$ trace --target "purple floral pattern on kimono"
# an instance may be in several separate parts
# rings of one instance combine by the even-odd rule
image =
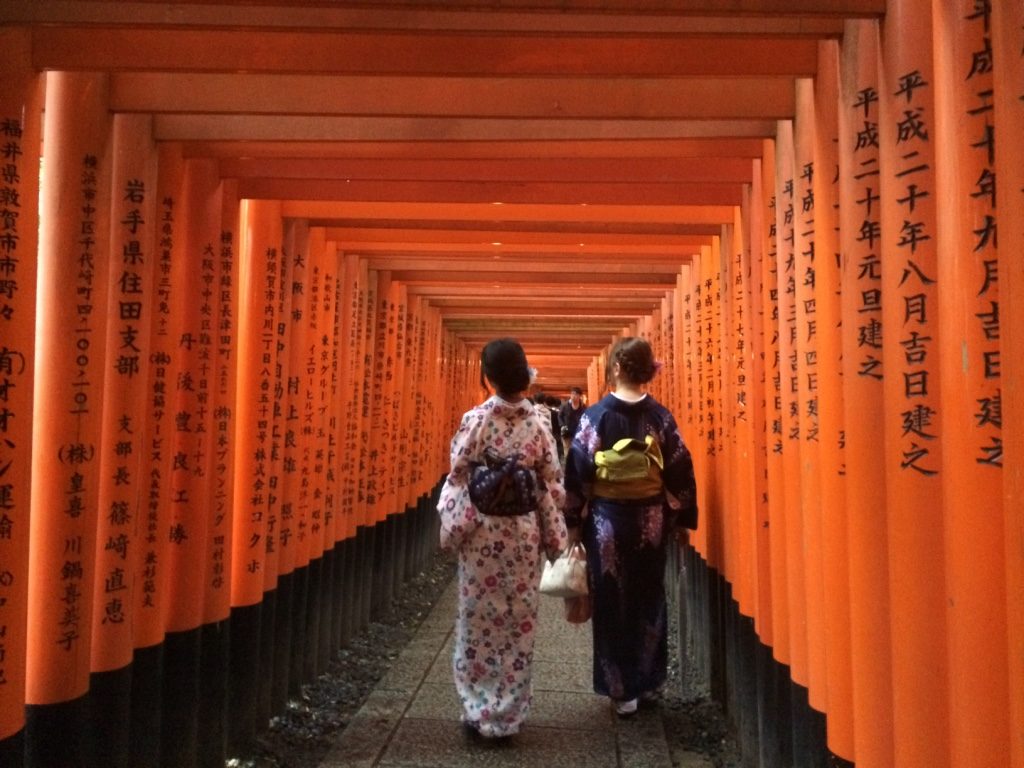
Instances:
[[[495,396],[465,414],[451,444],[451,467],[439,499],[442,547],[458,552],[459,597],[453,659],[454,682],[463,708],[463,720],[472,723],[485,737],[515,734],[528,714],[532,698],[531,666],[539,603],[539,584],[544,555],[553,559],[567,544],[567,534],[561,512],[564,501],[563,479],[553,435],[529,402],[509,403]],[[519,454],[521,463],[536,472],[538,508],[534,513],[510,517],[485,516],[474,507],[468,493],[468,477],[474,463],[481,462],[488,447],[502,456]]]
[[[664,682],[667,672],[667,607],[664,580],[667,542],[672,531],[679,526],[694,527],[697,521],[695,482],[691,458],[671,413],[649,395],[636,402],[626,402],[610,394],[584,412],[570,449],[566,467],[566,518],[582,525],[582,540],[587,550],[594,650],[593,682],[595,692],[617,699],[630,699],[655,690]],[[652,434],[660,445],[665,461],[662,477],[666,493],[653,498],[612,500],[593,495],[596,466],[595,453],[625,437],[641,439]]]

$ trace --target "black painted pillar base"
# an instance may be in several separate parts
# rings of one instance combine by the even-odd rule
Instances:
[[[255,724],[256,732],[260,733],[266,729],[273,714],[273,684],[277,669],[275,665],[276,646],[278,641],[276,630],[278,611],[278,591],[280,587],[280,577],[277,587],[263,593],[259,639],[259,649],[257,669],[259,670],[257,703]]]
[[[388,520],[386,519],[373,526],[373,544],[370,577],[370,620],[377,620],[386,609],[388,601],[384,593],[386,582],[385,572],[387,567],[387,563],[389,540],[389,531]]]
[[[793,754],[789,668],[774,659],[770,647],[759,642],[756,657],[758,696],[759,765],[765,768],[793,768]]]
[[[318,625],[319,633],[317,643],[316,670],[317,674],[325,672],[337,646],[336,642],[337,610],[336,579],[335,572],[337,565],[337,550],[333,547],[329,550],[325,551],[322,557],[320,599],[321,611]]]
[[[813,709],[809,703],[807,688],[791,681],[793,740],[794,764],[795,768],[819,768],[825,765],[828,751],[826,744],[826,719],[824,714]]]
[[[332,588],[332,601],[333,605],[330,655],[329,660],[334,659],[345,641],[345,630],[344,625],[347,606],[345,602],[345,585],[347,562],[346,539],[335,543],[333,551],[333,562],[331,574]]]
[[[199,724],[199,765],[203,768],[222,768],[227,758],[228,710],[228,674],[230,654],[230,622],[226,620],[203,625],[201,633],[201,686]]]
[[[25,764],[25,733],[23,729],[5,738],[0,740],[0,765],[12,768],[24,768]]]
[[[133,669],[130,664],[120,669],[91,674],[89,686],[89,708],[92,716],[91,729],[94,747],[96,764],[111,768],[133,768],[130,757],[130,728],[126,727],[130,720]]]
[[[266,720],[259,725],[260,732],[266,728],[271,717],[286,708],[290,683],[294,585],[295,573],[279,575],[277,586],[274,591],[275,599],[274,619],[268,640],[271,646],[269,650],[264,648],[262,658],[267,663],[266,674],[271,679],[269,707]]]
[[[306,608],[309,585],[309,572],[308,565],[294,570],[292,574],[291,617],[291,635],[287,691],[289,696],[300,695],[304,672],[304,658],[306,627]],[[284,711],[287,699],[283,706],[274,710],[274,715]]]
[[[163,690],[163,727],[161,733],[161,765],[165,768],[196,768],[198,764],[198,726],[201,683],[201,628],[167,634],[165,641],[165,674]]]
[[[358,618],[355,628],[357,632],[369,625],[371,614],[374,562],[377,533],[377,526],[363,526],[358,529],[359,542],[359,571],[357,584],[359,609]]]
[[[836,755],[830,751],[828,755],[827,768],[855,768],[855,764],[852,762],[846,759]]]
[[[26,707],[25,748],[24,755],[26,768],[90,768],[95,764],[89,728],[90,722],[88,696],[82,696],[70,701],[45,705],[31,705]]]
[[[323,558],[319,557],[310,561],[305,569],[308,575],[306,598],[302,620],[303,625],[304,641],[302,648],[303,658],[302,673],[299,680],[300,685],[314,680],[319,672],[319,651],[321,612],[322,608],[323,570]]]
[[[392,599],[398,598],[402,587],[413,572],[408,570],[408,556],[410,523],[414,516],[413,511],[407,507],[396,517],[396,528],[395,549],[393,554],[394,560],[394,588],[392,592]]]
[[[357,535],[345,539],[342,543],[344,550],[344,563],[343,576],[341,582],[341,628],[340,647],[347,647],[356,631],[359,614],[358,587],[359,577],[359,553]]]
[[[827,746],[827,716],[810,706],[807,689],[793,682],[789,667],[775,659],[771,648],[761,642],[756,633],[753,619],[740,613],[739,606],[732,598],[730,584],[687,544],[668,562],[679,562],[679,570],[669,569],[667,577],[679,585],[679,590],[669,590],[679,621],[680,663],[693,658],[697,680],[710,687],[712,697],[722,704],[731,722],[742,752],[744,765],[759,768],[855,768],[854,764],[832,753]]]
[[[164,645],[160,644],[135,650],[132,663],[131,700],[129,719],[130,743],[130,765],[134,768],[158,768],[160,761],[160,736],[162,728],[162,694],[164,670]]]
[[[260,680],[266,676],[266,670],[260,668],[261,620],[263,604],[259,603],[249,606],[232,608],[231,617],[228,702],[230,714],[228,720],[228,751],[231,756],[238,756],[247,752],[255,741],[257,730],[257,720]]]
[[[384,544],[381,552],[380,571],[380,593],[375,616],[381,616],[389,612],[396,595],[397,582],[398,538],[399,515],[391,512],[382,523],[384,532]]]
[[[737,735],[743,757],[751,761],[756,760],[758,752],[758,716],[756,659],[759,642],[755,630],[753,618],[739,614],[737,605],[737,656],[735,668],[737,676]]]

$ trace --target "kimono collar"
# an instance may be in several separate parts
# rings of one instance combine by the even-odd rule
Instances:
[[[526,398],[514,403],[509,402],[494,394],[486,403],[491,409],[495,415],[506,417],[525,417],[534,413],[533,404]]]

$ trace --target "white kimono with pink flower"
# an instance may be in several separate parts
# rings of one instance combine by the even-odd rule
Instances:
[[[527,399],[513,404],[495,396],[466,413],[451,443],[451,469],[442,489],[438,506],[441,520],[441,547],[458,552],[459,598],[453,666],[455,684],[463,707],[463,720],[490,737],[515,734],[528,714],[532,698],[531,667],[539,603],[539,585],[544,556],[552,559],[568,544],[562,509],[564,502],[563,477],[552,432]],[[521,464],[534,470],[537,481],[538,509],[533,513],[509,517],[485,516],[475,508],[468,494],[469,475],[474,464],[482,463],[486,448],[502,457],[519,454]]]

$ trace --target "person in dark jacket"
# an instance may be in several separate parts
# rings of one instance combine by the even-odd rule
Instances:
[[[565,447],[562,435],[560,414],[561,400],[557,397],[549,394],[546,398],[546,403],[550,411],[552,431],[554,436],[558,454],[558,458],[561,463],[564,459]]]
[[[581,417],[586,408],[582,400],[582,388],[573,386],[570,393],[570,397],[566,402],[562,403],[558,411],[561,437],[566,447],[566,453],[578,426]]]

